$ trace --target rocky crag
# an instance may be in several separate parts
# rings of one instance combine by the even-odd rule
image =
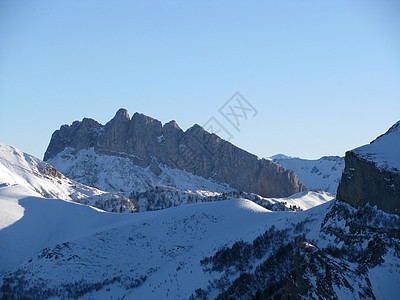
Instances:
[[[337,193],[337,200],[345,202],[356,208],[362,207],[368,204],[377,208],[387,213],[400,215],[400,121],[394,125],[384,134],[373,141],[368,145],[363,146],[347,152],[345,158],[345,168],[341,178]]]
[[[307,189],[300,181],[295,173],[269,160],[261,159],[204,130],[201,126],[195,125],[184,132],[174,121],[164,124],[157,120],[136,112],[131,119],[126,109],[120,109],[112,120],[103,125],[92,119],[84,118],[81,122],[76,121],[69,125],[64,125],[58,130],[53,133],[50,143],[44,156],[44,160],[49,161],[58,168],[57,162],[54,158],[60,155],[66,149],[72,149],[73,153],[77,153],[81,150],[93,148],[96,154],[128,158],[134,165],[148,169],[157,176],[162,175],[163,170],[162,166],[186,171],[198,176],[229,185],[233,188],[267,197],[284,197]]]

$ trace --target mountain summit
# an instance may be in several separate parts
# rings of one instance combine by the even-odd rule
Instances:
[[[97,155],[127,158],[133,165],[150,170],[155,176],[162,177],[165,168],[178,169],[220,183],[227,184],[238,190],[257,194],[268,197],[285,197],[307,189],[300,181],[295,173],[269,160],[261,159],[208,132],[196,124],[184,132],[175,121],[164,124],[157,120],[140,113],[136,113],[130,118],[126,109],[120,109],[112,120],[103,125],[94,120],[85,118],[81,121],[76,121],[69,125],[64,125],[58,130],[54,132],[44,157],[44,161],[50,161],[54,166],[70,176],[69,169],[65,164],[71,165],[71,161],[79,155],[80,151],[92,149]],[[99,174],[92,174],[88,184],[96,185]],[[119,190],[135,190],[134,186],[125,186]],[[96,162],[92,160],[85,160],[85,164],[92,165]],[[158,183],[150,183],[154,187]],[[64,158],[68,156],[68,163]],[[81,176],[80,180],[86,181]]]

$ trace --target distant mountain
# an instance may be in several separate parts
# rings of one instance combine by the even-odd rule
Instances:
[[[285,159],[290,159],[297,158],[299,157],[294,157],[285,155],[285,154],[280,153],[275,155],[274,155],[270,157],[270,158],[274,160]]]
[[[313,190],[325,191],[335,195],[344,167],[344,158],[337,156],[325,156],[319,159],[314,160],[310,160],[287,156],[283,154],[278,154],[271,157],[272,160],[288,169],[293,170],[297,175],[300,180],[308,189]]]
[[[13,147],[0,143],[0,187],[4,188],[17,185],[24,188],[24,190],[28,191],[28,195],[49,198],[55,198],[93,206],[106,211],[115,212],[133,212],[138,209],[137,204],[122,195],[103,191],[93,187],[88,186],[68,178],[58,171],[51,165],[19,150]]]
[[[159,121],[136,112],[131,119],[126,110],[120,109],[112,120],[104,126],[94,120],[85,118],[80,122],[76,121],[70,125],[64,125],[53,133],[50,143],[43,158],[71,178],[112,192],[121,191],[128,192],[152,188],[160,185],[178,187],[190,177],[196,189],[202,189],[201,185],[217,187],[227,190],[227,186],[236,190],[259,194],[265,197],[285,197],[306,190],[305,186],[299,181],[295,173],[269,160],[259,158],[206,131],[198,124],[183,132],[174,120],[164,125]]]

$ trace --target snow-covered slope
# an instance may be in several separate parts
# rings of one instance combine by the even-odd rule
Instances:
[[[333,294],[351,298],[375,294],[387,299],[397,299],[396,287],[400,284],[400,258],[390,249],[382,255],[386,263],[376,263],[365,266],[364,261],[347,260],[336,254],[336,230],[340,229],[344,221],[343,216],[331,202],[300,212],[272,212],[246,199],[229,199],[225,201],[192,204],[158,211],[133,214],[113,214],[97,211],[88,207],[70,202],[33,197],[15,200],[25,193],[19,185],[0,188],[0,211],[21,215],[19,220],[0,230],[0,263],[2,275],[0,275],[0,296],[7,298],[22,298],[26,296],[35,299],[57,298],[102,299],[120,298],[135,299],[204,299],[224,298],[247,299],[258,295],[264,298],[282,295],[290,290],[291,275],[303,268],[302,259],[310,259],[302,274],[311,279],[310,294],[322,283],[332,286]],[[375,233],[362,235],[359,240],[341,242],[342,247],[352,247],[354,254],[366,257],[375,253],[369,243],[377,238]],[[389,229],[399,225],[392,217],[381,213],[378,222],[384,222]],[[315,269],[337,278],[329,283],[322,282]],[[392,288],[384,290],[379,286],[386,277]],[[346,206],[347,216],[358,213]],[[320,261],[325,261],[336,267],[327,271],[328,266]],[[13,209],[3,203],[14,203]],[[351,228],[344,231],[350,234]]]
[[[279,199],[266,198],[256,195],[237,191],[227,185],[215,182],[182,170],[170,168],[160,164],[161,172],[157,175],[151,167],[143,168],[131,162],[129,155],[123,153],[119,156],[94,153],[94,148],[81,150],[77,152],[69,147],[48,161],[57,166],[61,172],[85,184],[97,187],[110,192],[120,192],[131,199],[138,203],[140,211],[148,211],[157,210],[189,203],[218,201],[234,197],[242,197],[254,201],[263,206],[275,210],[284,210],[293,208],[303,210],[330,201],[332,197],[324,193],[318,193],[313,196],[309,195],[308,199],[315,199],[314,203],[304,203],[300,200],[294,203],[291,197]],[[307,195],[308,191],[302,194]]]
[[[395,124],[384,134],[380,136],[373,141],[371,143],[352,150],[358,156],[365,159],[365,160],[374,162],[378,168],[388,170],[396,173],[400,173],[400,121]]]
[[[137,299],[177,299],[188,298],[198,287],[205,287],[214,276],[204,271],[200,261],[224,246],[230,245],[238,240],[251,241],[275,224],[278,228],[285,228],[310,216],[321,218],[327,206],[323,206],[307,215],[287,212],[273,213],[246,199],[234,199],[209,203],[200,203],[172,208],[160,211],[135,214],[111,214],[97,211],[85,206],[59,200],[52,200],[28,196],[18,201],[16,198],[23,196],[24,192],[19,185],[0,188],[0,210],[11,214],[20,214],[20,219],[0,230],[0,264],[4,273],[1,284],[1,291],[14,293],[17,298],[23,295],[40,298],[55,296],[63,298],[72,298],[76,296],[100,298],[119,297],[126,296]],[[4,205],[5,202],[14,203],[14,208]]]
[[[313,190],[325,191],[335,195],[345,164],[343,157],[333,156],[325,156],[316,160],[310,160],[287,156],[282,154],[278,154],[271,157],[271,159],[288,169],[294,170],[300,180],[308,189]]]
[[[135,192],[136,196],[163,201],[168,200],[168,195],[183,197],[186,205],[150,212],[131,214],[112,214],[69,201],[43,198],[35,189],[42,191],[48,182],[38,185],[35,175],[29,175],[31,162],[18,172],[18,166],[25,163],[15,162],[16,158],[10,157],[5,161],[14,161],[6,170],[15,170],[23,179],[14,178],[4,170],[6,180],[0,186],[0,298],[17,299],[27,297],[35,299],[59,298],[64,299],[237,299],[295,297],[309,298],[370,299],[377,297],[384,299],[397,299],[400,285],[400,243],[397,235],[400,230],[400,217],[384,213],[370,206],[358,209],[337,200],[327,202],[332,197],[327,193],[307,192],[280,199],[263,198],[257,195],[232,191],[213,194],[204,190],[193,195],[214,199],[210,202],[193,203],[178,188],[165,187],[153,188],[154,198],[149,191]],[[299,208],[308,210],[296,212]]]
[[[93,206],[111,212],[151,211],[191,203],[219,201],[237,197],[242,197],[258,203],[271,210],[303,210],[333,199],[329,195],[317,194],[322,200],[316,202],[312,205],[298,201],[297,206],[292,208],[293,203],[285,198],[270,199],[242,192],[240,193],[226,185],[213,182],[187,172],[162,166],[163,171],[161,176],[157,176],[148,168],[142,168],[131,163],[129,158],[95,154],[93,150],[81,150],[76,156],[70,157],[68,151],[64,151],[62,156],[52,159],[61,166],[61,171],[81,180],[86,185],[70,179],[55,169],[51,165],[10,146],[0,144],[0,186],[23,186],[30,196],[61,199]],[[108,193],[103,191],[87,185],[95,185],[107,189]],[[92,165],[86,162],[93,161]]]
[[[96,188],[88,186],[68,178],[55,169],[49,164],[19,150],[13,147],[0,143],[0,187],[19,185],[17,186],[23,186],[30,196],[39,196],[47,198],[55,198],[72,201],[94,206],[107,211],[124,212],[132,212],[136,210],[135,204],[124,196],[102,191]]]
[[[28,259],[34,253],[41,250],[45,247],[69,240],[75,239],[88,234],[99,231],[115,222],[120,222],[124,220],[128,214],[118,214],[106,213],[95,208],[73,202],[56,199],[50,199],[32,196],[32,191],[24,185],[0,186],[0,273],[16,266]]]
[[[335,198],[332,195],[326,192],[306,191],[308,192],[302,192],[298,193],[286,198],[282,198],[272,199],[271,200],[279,201],[280,202],[284,202],[286,207],[292,208],[296,210],[306,210],[325,203]]]
[[[160,208],[158,201],[165,206],[162,210],[132,214],[112,214],[69,201],[43,198],[36,190],[49,183],[38,184],[29,172],[32,162],[19,171],[15,170],[25,162],[16,162],[2,169],[4,183],[0,183],[0,298],[11,299],[31,298],[38,299],[251,299],[397,299],[400,292],[400,217],[395,210],[385,212],[370,202],[354,204],[343,196],[354,197],[349,191],[353,189],[366,191],[368,186],[373,186],[373,200],[379,203],[390,199],[374,193],[386,193],[387,189],[398,191],[398,172],[396,142],[382,136],[371,144],[374,148],[362,147],[347,153],[346,167],[342,178],[358,178],[360,185],[348,182],[351,189],[343,189],[338,195],[339,200],[327,201],[332,198],[329,193],[305,192],[281,199],[264,198],[254,194],[232,191],[214,192],[199,188],[191,182],[187,187],[197,187],[196,192],[175,187],[158,185],[150,190],[135,191],[131,194],[140,203]],[[12,177],[6,170],[22,175],[21,182],[10,183]],[[363,164],[348,165],[357,151],[356,160]],[[168,208],[168,201],[182,200]],[[44,171],[39,174],[58,174],[54,171]],[[391,135],[398,129],[394,126],[387,134]],[[3,165],[17,159],[10,156]],[[398,197],[391,201],[398,207]],[[370,167],[383,169],[372,172]],[[393,180],[393,189],[387,179]]]
[[[100,189],[111,192],[122,192],[129,193],[133,191],[140,192],[153,189],[157,186],[165,186],[174,187],[181,190],[220,192],[233,191],[234,189],[225,184],[219,184],[188,172],[160,165],[161,170],[157,172],[150,167],[142,168],[132,162],[129,155],[123,153],[119,156],[103,154],[105,155],[96,154],[93,148],[89,149],[84,149],[77,152],[70,148],[66,148],[54,157],[48,160],[50,164],[57,166],[58,170],[67,176],[88,185],[95,186]]]

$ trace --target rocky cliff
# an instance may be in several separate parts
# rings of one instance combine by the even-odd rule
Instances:
[[[106,155],[128,157],[132,163],[143,168],[149,168],[156,176],[161,175],[163,166],[186,171],[191,173],[217,182],[229,184],[233,188],[269,197],[282,197],[306,190],[305,186],[299,181],[295,173],[269,160],[261,159],[204,130],[201,126],[195,125],[184,132],[174,120],[163,125],[160,121],[138,113],[134,114],[131,119],[126,109],[120,109],[112,120],[103,125],[94,120],[85,118],[80,122],[76,121],[69,125],[64,125],[58,130],[54,132],[44,157],[46,161],[51,160],[67,148],[77,152],[81,150],[93,148],[96,153]],[[52,163],[57,167],[57,163]]]
[[[337,192],[337,199],[347,203],[356,208],[365,206],[367,204],[374,206],[387,213],[400,215],[400,120],[387,131],[387,132],[376,139],[369,144],[347,152],[345,158],[345,167]]]

